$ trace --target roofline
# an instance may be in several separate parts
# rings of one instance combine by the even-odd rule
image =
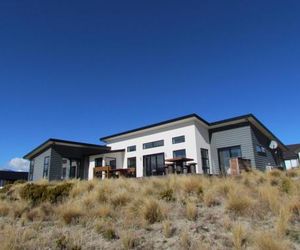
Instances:
[[[251,113],[239,116],[210,123],[205,120],[196,114],[194,113],[193,113],[188,115],[164,121],[159,123],[155,123],[150,125],[134,129],[104,137],[100,138],[100,140],[105,142],[106,140],[107,139],[116,137],[147,129],[163,125],[190,118],[195,118],[199,120],[209,126],[212,126],[222,124],[225,126],[225,123],[237,121],[239,120],[252,118],[253,119],[276,140],[287,150],[289,150],[288,149],[284,143],[280,140],[255,116]]]
[[[199,120],[209,126],[211,124],[196,114],[194,113],[191,114],[167,120],[149,125],[134,129],[118,133],[107,136],[100,138],[100,140],[105,142],[105,140],[111,138],[127,134],[136,132],[147,129],[171,123],[183,120],[190,118],[195,118]]]
[[[57,143],[66,143],[81,146],[94,147],[104,149],[109,149],[111,148],[103,145],[101,145],[93,144],[81,142],[73,141],[64,140],[60,139],[53,138],[49,138],[49,139],[45,141],[45,142],[41,144],[25,155],[22,157],[25,159],[29,158],[29,156],[39,149],[43,147],[49,143],[52,143],[49,146],[52,144],[53,145]]]

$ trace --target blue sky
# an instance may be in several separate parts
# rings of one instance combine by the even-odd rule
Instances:
[[[252,112],[285,143],[300,143],[299,97],[300,93],[300,1],[292,1],[220,1],[155,1],[76,1],[25,1],[1,0],[0,6],[0,167],[16,167],[11,159],[20,157],[50,137],[95,143],[99,143],[98,137],[195,112],[210,122]]]

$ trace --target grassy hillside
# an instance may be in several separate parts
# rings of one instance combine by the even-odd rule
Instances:
[[[171,176],[158,178],[76,181],[57,183],[16,184],[12,186],[8,186],[1,191],[0,210],[0,249],[155,249],[260,249],[264,250],[291,249],[300,249],[300,170],[287,172],[274,171],[266,174],[258,172],[246,173],[238,177],[226,178],[195,176]]]

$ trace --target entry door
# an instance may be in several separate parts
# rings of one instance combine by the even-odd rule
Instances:
[[[218,149],[219,159],[220,172],[226,175],[227,172],[230,167],[230,160],[231,158],[242,157],[241,148],[240,146],[236,146],[234,147],[224,148]]]
[[[159,175],[163,175],[164,173],[164,153],[162,153],[158,154],[148,155],[143,157],[144,173],[145,176]]]

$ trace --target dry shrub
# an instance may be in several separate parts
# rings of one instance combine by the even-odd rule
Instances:
[[[15,201],[13,205],[12,207],[11,205],[11,209],[10,212],[13,218],[18,219],[16,218],[21,218],[21,217],[24,213],[25,212],[28,210],[28,204],[26,202],[22,201]]]
[[[193,193],[197,194],[201,194],[203,193],[203,189],[202,185],[201,180],[199,177],[195,176],[189,176],[187,177],[185,176],[181,178],[183,179],[179,179],[181,182],[182,187],[185,193],[189,194]]]
[[[246,232],[244,228],[241,224],[235,224],[232,229],[232,237],[233,241],[234,249],[239,250],[241,250],[246,241]]]
[[[84,215],[79,205],[75,204],[65,204],[59,208],[58,211],[59,214],[63,220],[66,224],[77,223],[79,222],[80,217],[82,217]]]
[[[192,221],[196,220],[197,216],[197,208],[196,204],[192,202],[188,202],[186,205],[185,212],[185,216],[186,214],[187,219]]]
[[[281,208],[280,211],[279,215],[278,215],[275,228],[276,230],[277,235],[280,237],[282,237],[286,235],[288,229],[288,225],[291,217],[291,213],[289,209],[285,208]]]
[[[168,220],[166,220],[162,222],[162,230],[163,234],[166,238],[170,238],[172,236],[173,230],[171,222]]]
[[[106,218],[112,218],[113,216],[113,208],[108,204],[106,204],[102,205],[102,204],[98,206],[94,209],[92,214],[97,217]]]
[[[123,232],[121,235],[121,237],[122,247],[126,250],[135,248],[138,244],[138,240],[136,236],[131,232]]]
[[[290,202],[288,206],[289,211],[292,213],[290,214],[296,218],[294,219],[299,218],[300,220],[300,201],[297,197],[292,200]]]
[[[253,203],[251,199],[245,194],[241,192],[235,191],[228,193],[228,198],[226,204],[226,209],[231,212],[235,213],[237,215],[245,215],[251,208]]]
[[[117,207],[121,207],[126,205],[132,198],[132,196],[130,196],[127,192],[123,191],[120,192],[111,197],[110,200],[111,204],[116,208]]]
[[[269,212],[269,210],[273,212],[274,214],[278,214],[278,213],[280,209],[280,196],[279,191],[277,188],[267,185],[265,185],[258,188],[258,198],[262,206],[264,206]]]
[[[164,200],[167,201],[175,201],[175,199],[173,189],[169,188],[167,188],[163,190],[159,193],[159,198]]]
[[[262,250],[279,250],[290,249],[289,244],[285,241],[280,238],[274,237],[274,234],[267,232],[259,232],[255,235],[254,242],[254,243],[257,249]]]
[[[291,169],[287,171],[286,172],[286,176],[287,176],[291,178],[297,177],[299,175],[299,171],[298,171],[295,169]]]
[[[151,224],[161,221],[163,217],[162,210],[160,205],[156,200],[152,199],[146,199],[144,203],[144,205],[142,209],[143,216],[146,221]]]
[[[1,201],[0,199],[0,216],[6,216],[8,215],[10,211],[10,207],[8,203],[5,201]]]
[[[277,169],[274,169],[270,171],[269,170],[268,175],[274,177],[278,177],[278,178],[282,176],[282,171],[281,171]]]
[[[210,189],[205,192],[204,193],[203,200],[204,204],[208,207],[216,206],[221,204],[220,198],[217,195],[217,194],[214,189]]]
[[[280,187],[280,191],[284,192],[288,194],[291,194],[293,190],[293,183],[291,179],[287,177],[283,177],[281,178]]]
[[[187,230],[185,230],[181,232],[180,237],[180,244],[182,248],[183,249],[190,249],[192,241],[191,242],[191,238]]]

